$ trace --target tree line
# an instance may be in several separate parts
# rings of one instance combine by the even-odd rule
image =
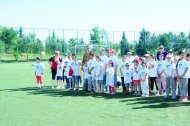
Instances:
[[[24,34],[23,29],[21,26],[18,30],[11,28],[4,27],[0,27],[0,53],[4,53],[9,54],[14,56],[16,60],[21,59],[22,61],[22,55],[25,54],[27,55],[27,61],[28,59],[28,55],[31,54],[41,54],[41,52],[45,52],[47,54],[53,54],[55,50],[58,50],[63,53],[63,52],[72,53],[75,45],[87,45],[88,43],[92,44],[101,45],[107,44],[105,45],[110,45],[110,48],[113,48],[118,52],[117,55],[125,55],[129,50],[130,49],[133,53],[141,56],[148,52],[155,54],[157,52],[159,45],[163,45],[164,46],[166,51],[170,50],[171,49],[174,53],[178,53],[180,50],[185,49],[190,47],[190,31],[187,35],[183,32],[178,33],[180,34],[176,34],[172,32],[168,32],[159,34],[154,34],[156,33],[151,34],[148,30],[142,29],[139,33],[139,40],[129,41],[128,40],[125,32],[122,33],[122,37],[120,42],[114,42],[110,40],[109,34],[106,30],[102,29],[101,31],[99,27],[96,27],[92,28],[89,42],[87,42],[82,38],[71,38],[67,41],[66,42],[64,38],[59,38],[54,32],[46,37],[47,38],[43,41],[38,38],[37,37],[35,33]],[[84,50],[78,50],[79,54],[80,54],[84,53]]]

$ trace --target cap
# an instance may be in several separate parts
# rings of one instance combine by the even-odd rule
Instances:
[[[160,45],[159,49],[163,49],[165,47],[162,45]]]
[[[72,56],[76,56],[76,54],[74,53],[72,53]]]
[[[136,58],[136,60],[135,58],[133,62],[139,62],[139,59]]]
[[[59,50],[58,52],[56,49],[55,54],[59,54]]]
[[[68,54],[66,53],[64,53],[64,56],[68,56]]]
[[[104,48],[100,48],[100,51],[105,51],[105,49]]]
[[[132,52],[128,52],[127,55],[132,55]]]
[[[181,53],[185,53],[185,50],[183,50],[179,52],[179,56]]]
[[[142,62],[141,65],[146,65],[146,62]]]
[[[148,54],[143,55],[146,57],[147,57],[151,56]]]
[[[168,53],[172,53],[172,49],[171,48],[168,52]]]
[[[130,66],[130,64],[128,63],[126,63],[125,66]]]

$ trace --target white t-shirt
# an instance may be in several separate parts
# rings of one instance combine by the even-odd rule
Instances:
[[[125,68],[125,66],[126,62],[122,62],[120,65],[120,68],[122,72],[121,75],[121,77],[124,77],[122,73],[124,72]]]
[[[190,78],[190,62],[188,60],[188,69],[187,74],[187,78]]]
[[[96,61],[95,61],[92,59],[89,60],[87,65],[89,70],[92,68],[94,69],[90,72],[92,73],[88,75],[93,77],[94,78],[95,78],[95,74],[96,66]]]
[[[173,78],[173,72],[175,68],[174,64],[170,61],[169,63],[169,61],[165,61],[165,64],[164,69],[167,76],[172,76]]]
[[[35,69],[36,76],[42,76],[44,74],[42,74],[44,70],[44,64],[40,62],[41,63],[37,63],[33,64],[33,65]]]
[[[114,70],[112,66],[111,68],[107,68],[107,73],[106,71],[107,75],[107,80],[106,81],[108,85],[114,87]]]
[[[116,65],[118,65],[118,59],[114,54],[113,56],[109,56],[109,58],[107,58],[113,62],[113,67],[115,72],[117,72],[116,69]]]
[[[103,76],[104,72],[103,69],[103,65],[104,65],[102,61],[98,62],[97,63],[96,74],[97,80],[103,80]],[[99,73],[100,67],[102,67],[101,72],[100,70],[100,75],[101,76],[97,77]]]
[[[180,76],[184,73],[186,68],[188,68],[188,63],[184,58],[182,61],[181,59],[178,63],[177,68],[179,76]],[[186,73],[183,78],[187,78],[187,73]]]
[[[133,69],[132,74],[133,72],[132,77],[133,75],[133,80],[140,80],[140,68],[139,70],[137,66],[137,70]]]
[[[157,70],[158,74],[160,74],[164,68],[165,64],[165,61],[158,61],[157,64]],[[161,76],[165,76],[163,72],[161,75]]]
[[[62,78],[63,74],[63,68],[62,64],[58,64],[60,65],[57,65],[57,71],[56,76],[61,76]],[[62,69],[61,67],[62,65]]]
[[[79,65],[77,60],[76,59],[76,64],[74,60],[70,60],[69,65],[69,67],[70,65],[73,70],[73,76],[79,76]]]
[[[149,64],[149,68],[150,66],[149,71],[149,77],[157,77],[157,65],[156,61],[150,61]],[[154,66],[154,67],[151,66],[155,65]]]
[[[106,66],[108,63],[108,58],[105,54],[104,56],[100,56],[100,58],[103,63],[103,71],[105,74]]]
[[[124,78],[124,82],[127,83],[131,83],[132,81],[132,72],[129,68],[129,70],[125,69],[124,74],[123,72]]]
[[[145,80],[144,79],[148,79],[148,69],[141,69],[141,71],[140,71],[140,77],[141,77],[141,79]],[[145,78],[145,76],[147,77]],[[147,76],[146,75],[147,75]]]
[[[83,66],[84,76],[85,79],[89,78],[88,77],[88,67],[87,66]]]

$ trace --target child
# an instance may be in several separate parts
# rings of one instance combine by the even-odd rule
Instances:
[[[42,83],[43,83],[42,77],[44,73],[44,65],[41,61],[39,57],[36,57],[36,63],[32,65],[35,67],[35,74],[37,82],[37,88],[42,88],[43,87]]]
[[[62,79],[63,81],[63,65],[60,61],[56,61],[57,65],[57,73],[56,71],[57,75],[56,73],[57,81],[57,89],[63,88],[64,89],[63,83]]]
[[[128,63],[126,63],[125,66],[126,67],[123,73],[124,77],[124,81],[126,85],[127,93],[129,93],[129,89],[131,89],[131,93],[133,89],[132,88],[132,72],[130,68],[130,64]]]
[[[180,93],[180,100],[185,102],[188,101],[188,80],[187,75],[188,67],[188,63],[185,58],[185,54],[184,51],[182,51],[179,53],[180,59],[180,60],[177,64],[177,68],[176,70],[178,78],[178,81]]]
[[[140,72],[140,81],[141,85],[142,95],[140,96],[147,97],[149,96],[149,92],[148,77],[148,70],[145,62],[142,62],[142,68]]]
[[[69,89],[70,88],[69,75],[68,76],[69,68],[68,63],[70,62],[66,61],[64,63],[64,73],[63,80],[67,80],[66,81],[66,89]],[[65,81],[63,81],[63,82],[64,82]]]
[[[72,56],[72,60],[70,60],[70,65],[73,71],[72,78],[72,86],[71,90],[74,90],[76,93],[79,89],[79,65],[80,65],[77,60],[76,58],[76,54],[73,53]]]
[[[173,81],[175,82],[173,82],[176,90],[178,87],[178,96],[180,96],[180,93],[178,85],[178,81],[177,77],[176,68],[177,63],[179,60],[179,56],[175,56],[174,58],[174,62],[173,63],[175,67],[174,66],[173,76],[174,80]]]
[[[86,60],[82,68],[83,72],[83,79],[84,77],[83,83],[84,81],[83,86],[83,90],[86,91],[87,91],[88,77],[88,69],[87,64],[88,60],[87,62]]]
[[[160,53],[159,58],[160,59],[157,63],[157,71],[158,75],[157,80],[158,88],[161,93],[164,93],[166,88],[166,82],[164,72],[165,61],[162,59],[164,58],[162,53]]]
[[[165,94],[164,98],[169,98],[169,90],[171,86],[172,88],[172,99],[176,99],[176,91],[174,83],[172,82],[174,82],[173,78],[174,80],[173,75],[174,69],[174,65],[171,59],[172,57],[172,55],[171,54],[167,54],[167,57],[164,68],[164,73],[166,77],[166,96]]]
[[[108,63],[106,71],[107,75],[107,80],[106,80],[108,83],[109,89],[109,93],[114,94],[115,94],[114,81],[114,72],[113,63],[110,59],[109,62],[110,63]]]
[[[126,91],[126,89],[124,81],[124,77],[123,73],[125,69],[126,58],[125,54],[123,57],[122,55],[122,61],[120,67],[120,69],[121,79],[123,91],[122,92],[124,95]]]
[[[96,72],[96,76],[97,88],[96,92],[99,93],[103,93],[104,89],[103,82],[103,76],[104,72],[103,69],[103,63],[100,58],[99,56],[96,56],[97,67]]]
[[[155,84],[157,92],[156,96],[157,95],[158,97],[159,93],[159,92],[157,84],[157,64],[155,60],[154,61],[154,56],[152,55],[150,55],[150,60],[148,68],[149,70],[150,85],[150,91],[151,89],[150,93],[153,94],[155,94],[153,92],[154,88],[154,84]]]
[[[139,71],[140,73],[139,61],[140,60],[136,59],[134,61],[134,67],[132,72],[133,74],[132,73],[134,87],[135,93],[132,95],[140,95],[140,91],[141,93],[140,88],[140,75]]]
[[[89,55],[90,59],[89,59],[88,63],[87,67],[88,65],[88,72],[89,76],[88,81],[88,91],[92,91],[92,87],[93,85],[93,90],[95,93],[96,89],[96,82],[95,78],[96,80],[95,75],[95,71],[96,63],[93,58],[94,58],[94,54],[91,52]]]

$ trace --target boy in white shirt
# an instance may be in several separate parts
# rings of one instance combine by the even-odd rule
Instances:
[[[126,63],[125,66],[126,68],[123,73],[124,77],[124,81],[126,86],[127,92],[128,94],[129,92],[130,90],[132,94],[133,89],[132,80],[132,72],[130,68],[130,64],[128,63]]]
[[[176,99],[176,91],[175,93],[176,90],[173,82],[174,82],[173,78],[174,68],[175,67],[171,59],[172,57],[172,55],[171,54],[167,54],[167,58],[165,62],[164,69],[164,73],[166,77],[166,96],[165,94],[164,98],[169,98],[169,90],[171,86],[172,88],[172,99]]]
[[[89,73],[88,77],[89,75],[88,80],[88,91],[92,91],[92,87],[93,85],[93,90],[95,93],[96,89],[96,84],[95,71],[96,63],[94,59],[92,58],[94,58],[94,54],[91,52],[89,55],[90,59],[89,59],[88,63],[87,67],[88,65],[88,75]]]
[[[73,90],[77,92],[79,89],[79,66],[80,64],[78,62],[76,58],[76,54],[73,53],[72,56],[72,60],[70,60],[70,65],[73,71],[72,78],[72,86],[71,90]]]
[[[123,73],[125,69],[126,60],[126,56],[124,54],[122,57],[122,61],[120,65],[120,72],[122,85],[123,90],[122,93],[125,94],[126,93],[126,89],[124,81],[124,77]]]
[[[69,63],[68,61],[64,61],[64,74],[63,78],[64,76],[63,80],[67,80],[66,81],[66,89],[70,89],[72,87],[70,85],[68,71],[69,73],[69,65],[68,67]],[[65,81],[63,81],[63,82],[64,82]]]
[[[56,75],[57,79],[57,89],[64,88],[63,83],[62,79],[63,81],[63,65],[60,61],[56,61],[57,65],[57,71]]]
[[[37,84],[37,88],[42,88],[43,87],[42,83],[43,85],[43,80],[42,79],[44,72],[44,65],[41,61],[39,57],[36,57],[36,63],[34,64],[33,65],[35,69],[35,73]]]
[[[188,79],[187,75],[188,67],[188,63],[185,58],[185,54],[184,51],[182,51],[179,53],[180,59],[180,60],[177,64],[177,70],[176,68],[178,79],[178,81],[180,93],[180,100],[185,102],[188,101]]]
[[[103,73],[104,75],[103,66],[104,66],[102,61],[101,60],[99,56],[96,56],[96,61],[97,65],[96,72],[96,82],[97,88],[96,92],[99,93],[103,93],[104,89],[103,82]]]
[[[140,96],[147,97],[149,96],[149,92],[148,77],[148,70],[145,62],[142,62],[141,65],[142,65],[142,69],[140,71],[140,81],[141,85],[142,95]]]

